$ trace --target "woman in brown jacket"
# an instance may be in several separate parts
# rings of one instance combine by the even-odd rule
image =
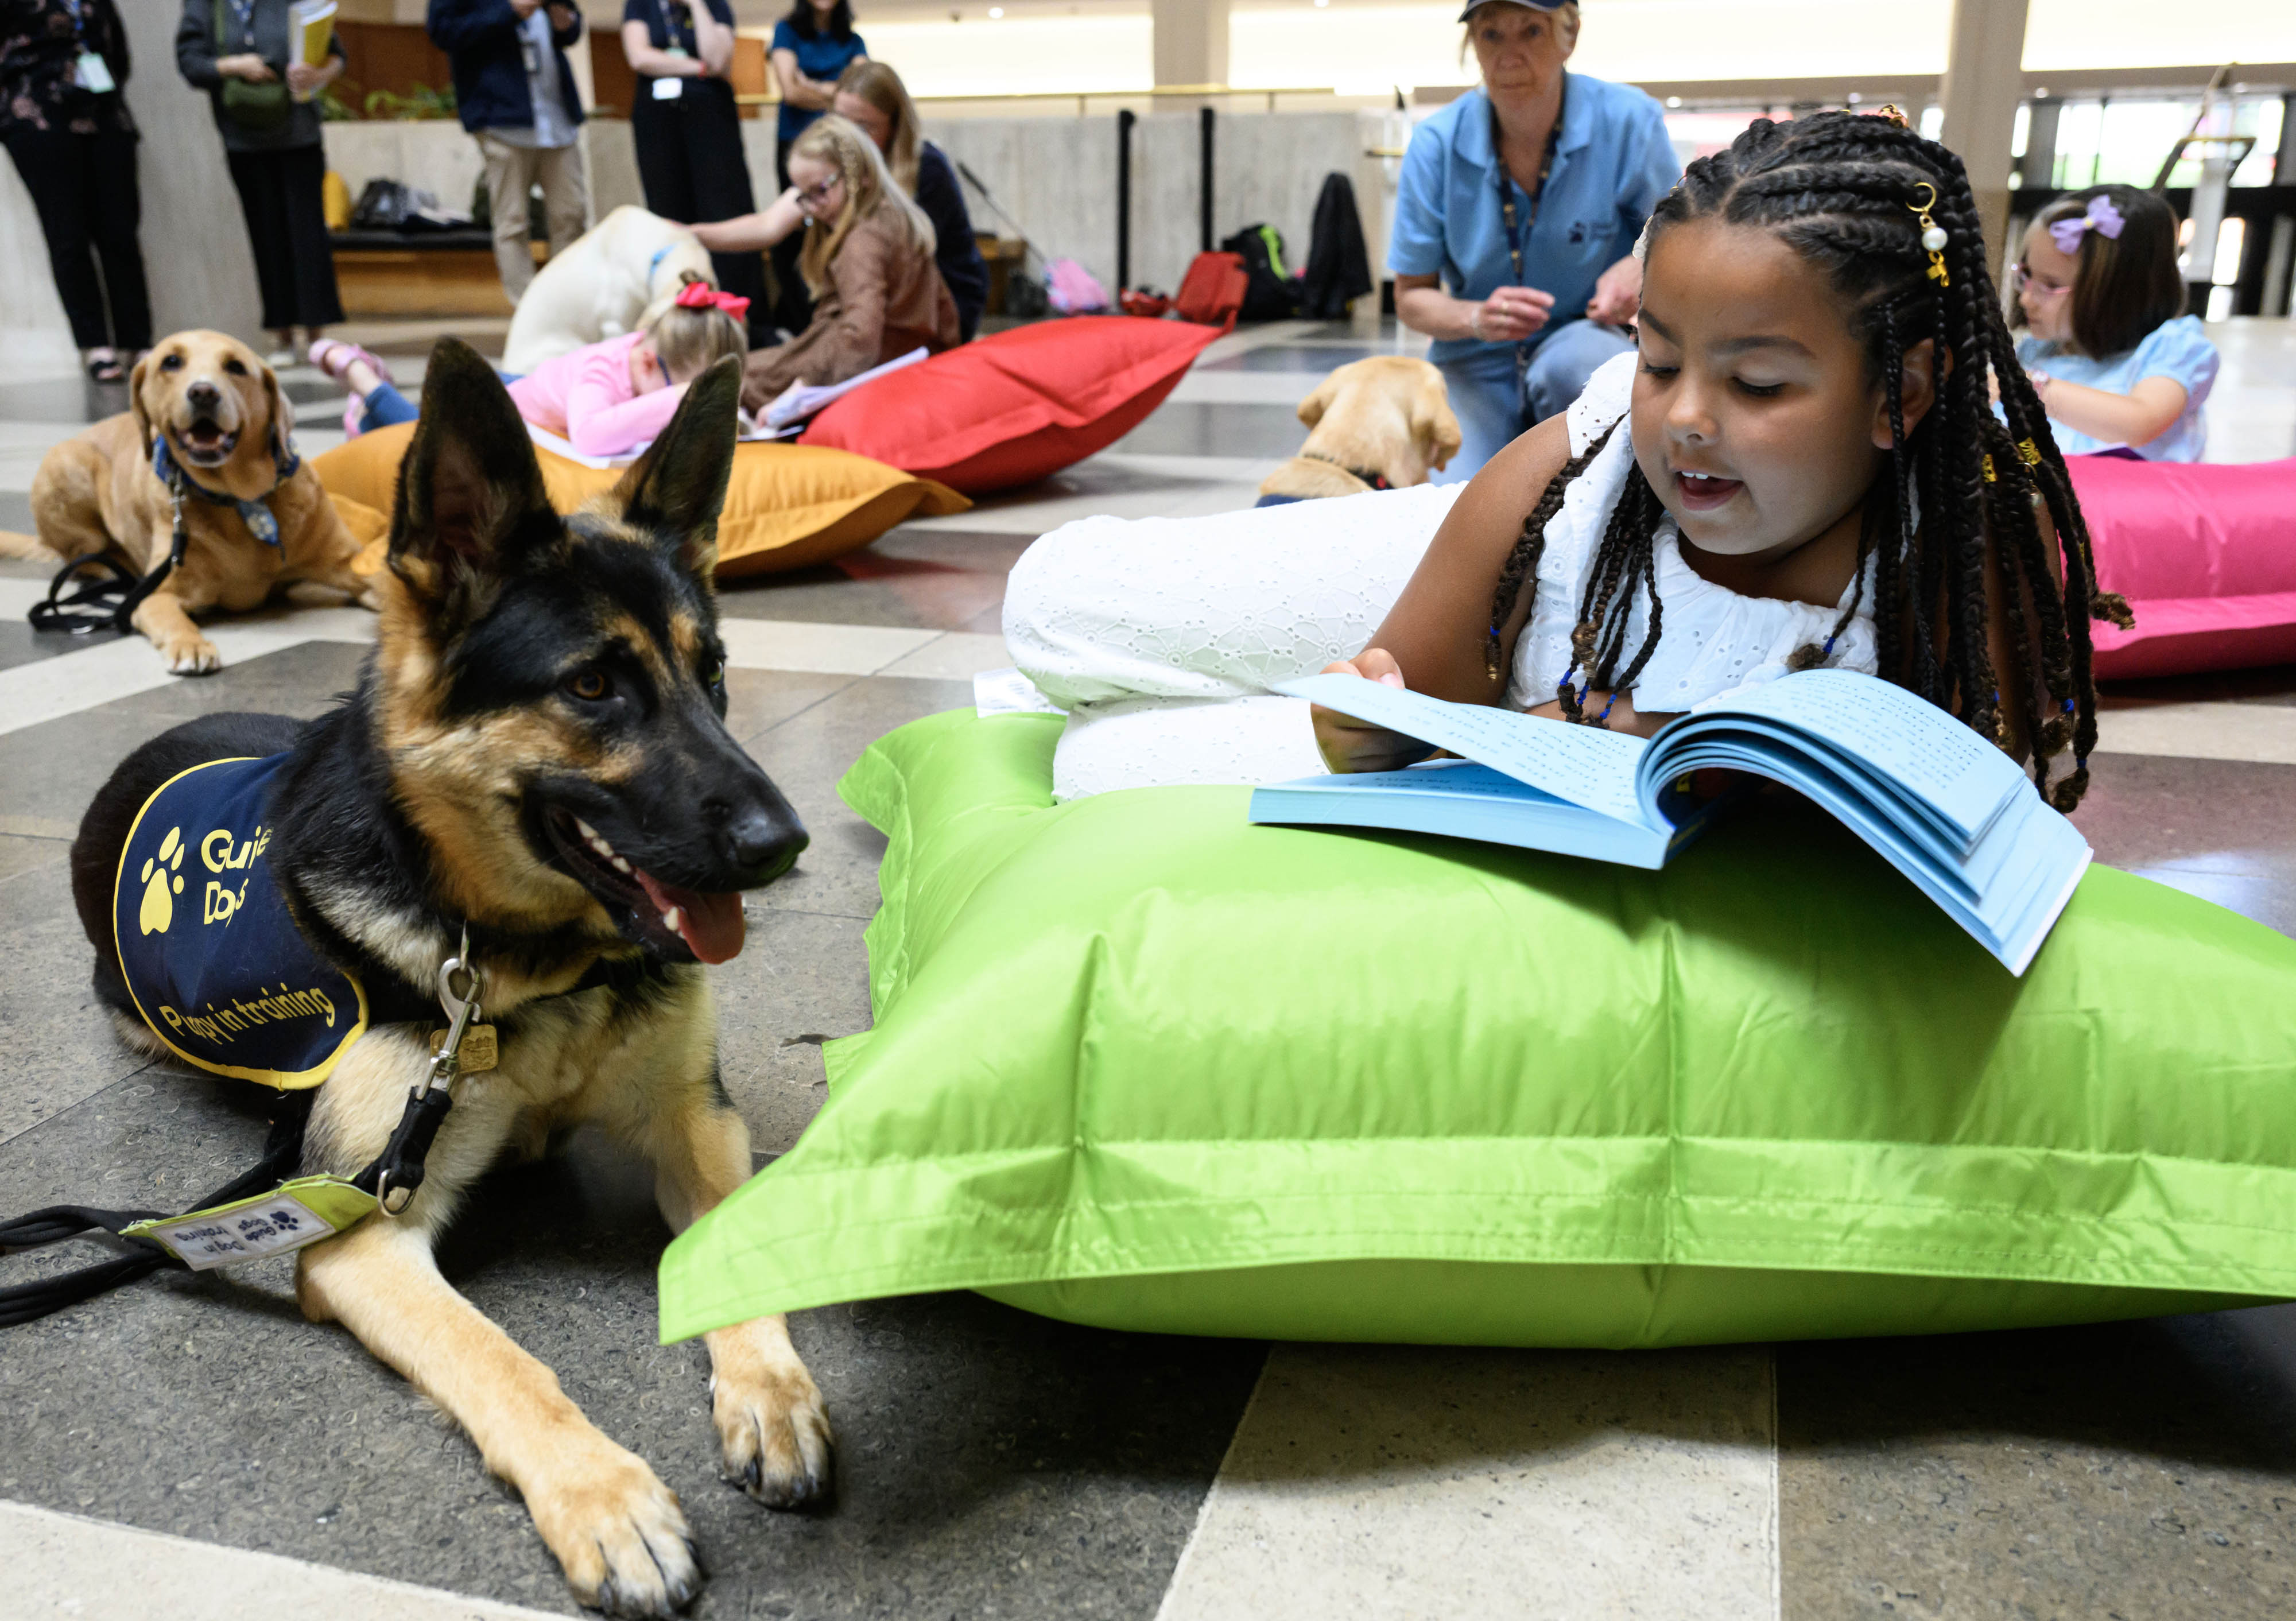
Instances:
[[[778,241],[802,222],[807,233],[799,267],[816,302],[811,324],[787,343],[752,351],[746,361],[742,403],[756,412],[795,382],[819,386],[840,382],[921,346],[938,352],[960,342],[958,313],[935,265],[936,237],[931,223],[892,179],[875,144],[854,125],[832,114],[820,118],[800,135],[789,154],[790,190],[764,213],[695,228],[710,251],[757,250]]]

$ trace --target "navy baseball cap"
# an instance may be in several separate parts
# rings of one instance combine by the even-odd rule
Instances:
[[[1464,25],[1481,5],[1488,4],[1513,4],[1545,12],[1551,12],[1558,9],[1566,0],[1547,0],[1543,4],[1538,0],[1474,0],[1463,10],[1456,20]]]

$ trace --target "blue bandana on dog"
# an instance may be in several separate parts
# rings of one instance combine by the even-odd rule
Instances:
[[[268,809],[272,791],[290,756],[213,761],[173,776],[144,803],[126,840],[114,888],[115,938],[130,994],[144,1022],[178,1058],[209,1072],[289,1090],[318,1085],[367,1025],[367,1000],[360,983],[310,948],[273,879],[264,855],[276,826]]]

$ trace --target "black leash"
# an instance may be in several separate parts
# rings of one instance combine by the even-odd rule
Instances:
[[[93,1265],[0,1289],[0,1328],[29,1322],[168,1266],[188,1271],[184,1263],[154,1240],[133,1238],[122,1240],[129,1252]],[[285,1109],[274,1119],[260,1161],[191,1207],[194,1211],[263,1192],[293,1173],[299,1161],[310,1103],[309,1093],[283,1093]],[[164,1214],[148,1210],[119,1211],[57,1204],[0,1224],[0,1254],[41,1247],[98,1231],[117,1236],[124,1226]]]
[[[130,631],[134,612],[180,565],[187,550],[188,534],[183,513],[184,492],[180,472],[169,480],[172,512],[172,534],[168,557],[139,580],[134,572],[108,554],[94,554],[68,562],[53,579],[46,601],[32,605],[28,617],[34,631],[84,634],[103,630]],[[108,577],[82,580],[66,595],[66,587],[92,567],[108,571]]]
[[[450,1022],[420,1086],[411,1090],[401,1118],[381,1153],[352,1179],[352,1185],[375,1198],[381,1209],[393,1217],[404,1210],[425,1179],[427,1155],[453,1103],[449,1086],[462,1070],[461,1051],[467,1035],[480,1030],[481,980],[474,965],[466,970],[470,950],[466,927],[459,954],[441,967],[441,998]],[[167,1267],[190,1271],[185,1262],[153,1239],[125,1237],[130,1252],[96,1265],[0,1290],[0,1329],[28,1323]],[[283,1110],[275,1117],[260,1160],[247,1171],[191,1206],[183,1216],[270,1191],[294,1175],[299,1167],[313,1091],[283,1093]],[[163,1218],[165,1213],[149,1210],[117,1211],[58,1204],[0,1224],[0,1256],[100,1232],[120,1237],[121,1229],[141,1221]],[[660,973],[652,963],[600,961],[564,996],[603,987],[626,992]],[[387,994],[376,1002],[376,1011],[397,1011],[396,998]],[[429,1008],[418,1003],[406,1019],[387,1022],[419,1022]],[[454,976],[468,971],[466,994],[453,990]]]

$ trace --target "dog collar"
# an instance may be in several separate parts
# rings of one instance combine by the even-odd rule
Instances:
[[[202,486],[173,458],[164,433],[154,433],[152,470],[164,485],[184,488],[213,505],[234,507],[250,533],[263,544],[276,549],[283,544],[277,520],[265,503],[284,481],[300,469],[300,458],[289,439],[286,455],[283,458],[275,454],[275,479],[272,489],[256,500],[247,500]]]
[[[1348,466],[1333,458],[1316,453],[1302,451],[1301,459],[1311,459],[1336,467],[1375,491],[1386,491],[1394,487],[1383,474]]]
[[[675,244],[665,244],[656,250],[650,258],[645,281],[650,291],[652,283],[652,278]]]

